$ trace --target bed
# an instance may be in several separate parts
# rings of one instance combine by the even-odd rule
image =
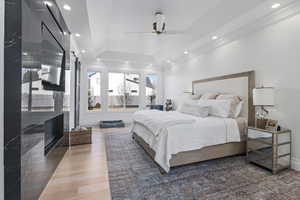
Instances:
[[[169,172],[170,168],[178,166],[213,159],[241,154],[244,154],[246,150],[245,136],[248,125],[253,125],[255,117],[255,110],[252,104],[252,90],[255,86],[254,71],[240,73],[193,81],[192,83],[193,93],[202,93],[206,91],[218,90],[218,92],[236,94],[245,97],[246,101],[244,114],[238,118],[222,118],[211,116],[205,118],[201,118],[174,111],[169,113],[158,111],[143,111],[143,115],[149,119],[160,118],[161,124],[168,123],[166,118],[175,116],[179,119],[186,123],[176,123],[158,131],[144,121],[140,120],[134,120],[132,131],[132,137],[150,156],[158,165],[162,173]],[[154,133],[159,132],[159,134]]]

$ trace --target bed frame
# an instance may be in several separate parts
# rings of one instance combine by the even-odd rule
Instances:
[[[172,167],[184,165],[203,161],[225,157],[237,155],[245,154],[246,150],[246,141],[240,142],[234,142],[223,144],[205,147],[198,150],[189,151],[183,152],[173,155],[170,161],[170,166]],[[206,79],[198,80],[192,82],[193,94],[195,90],[195,85],[198,84],[215,81],[230,79],[246,77],[248,78],[248,125],[253,126],[255,123],[255,108],[253,105],[253,100],[252,91],[255,87],[255,76],[254,71],[248,71],[250,72],[245,72],[215,77],[210,78]],[[145,141],[135,133],[133,133],[132,138],[148,153],[150,157],[154,160],[155,153]],[[166,173],[162,168],[158,165],[160,169],[161,173]],[[244,128],[247,129],[247,127]]]

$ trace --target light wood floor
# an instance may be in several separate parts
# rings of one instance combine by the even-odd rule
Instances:
[[[119,129],[106,129],[106,130],[94,128],[93,131],[93,145],[80,145],[71,147],[66,153],[63,159],[58,166],[54,174],[39,199],[43,200],[111,200],[110,195],[108,174],[107,165],[105,145],[104,134],[111,131],[121,130]]]

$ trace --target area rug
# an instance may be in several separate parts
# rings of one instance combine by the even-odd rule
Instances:
[[[192,200],[196,199],[205,200],[275,200],[300,200],[300,173],[292,170],[286,170],[277,175],[273,175],[269,172],[254,165],[245,163],[245,157],[241,156],[232,157],[197,163],[171,169],[170,174],[161,174],[157,166],[145,152],[131,137],[131,133],[110,133],[105,136],[108,165],[109,179],[112,200]]]

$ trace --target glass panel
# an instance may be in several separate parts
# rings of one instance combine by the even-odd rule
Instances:
[[[125,104],[126,108],[138,108],[139,106],[139,93],[140,79],[138,74],[126,74],[125,77],[125,95],[124,93],[125,100]]]
[[[99,72],[88,72],[88,110],[100,110],[101,108],[101,73]]]
[[[44,90],[43,88],[41,79],[39,78],[40,76],[41,71],[38,69],[23,69],[22,72],[22,111],[37,112],[54,111],[54,100],[53,91]]]
[[[35,112],[39,112],[54,111],[55,109],[55,96],[53,91],[45,90],[43,89],[42,82],[41,80],[37,80],[32,82],[32,111]]]
[[[122,73],[109,73],[109,82],[108,101],[109,109],[117,110],[119,109],[123,109],[125,103],[124,98],[125,89],[124,87],[125,79],[124,81],[125,75]]]
[[[29,111],[30,107],[30,97],[31,99],[30,93],[31,81],[29,77],[31,76],[31,71],[30,69],[26,69],[22,68],[22,110],[23,112],[28,111]]]
[[[148,106],[157,104],[157,75],[155,74],[148,74],[150,75],[146,75],[146,105]]]
[[[70,105],[71,99],[70,101],[71,96],[70,98],[71,88],[71,70],[66,70],[65,73],[65,88],[63,108],[64,111],[70,111]]]

